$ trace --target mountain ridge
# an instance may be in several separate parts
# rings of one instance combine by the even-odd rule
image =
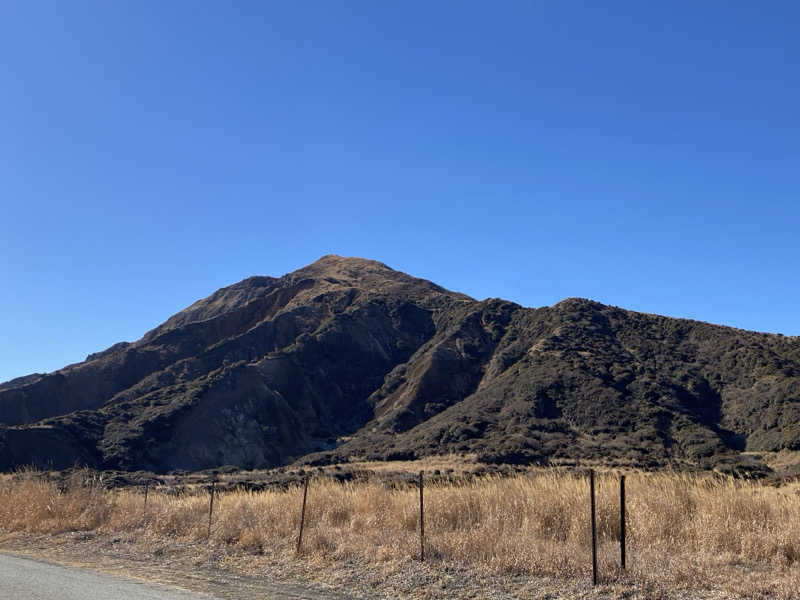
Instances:
[[[630,311],[582,298],[568,298],[550,307],[528,308],[495,297],[479,301],[371,260],[327,255],[307,266],[280,277],[254,276],[225,287],[185,308],[132,342],[121,342],[53,373],[30,375],[0,385],[0,467],[7,469],[24,464],[62,468],[77,463],[106,469],[193,470],[230,464],[243,468],[266,468],[298,460],[341,463],[355,456],[382,459],[453,452],[473,454],[486,463],[597,459],[612,463],[653,465],[676,461],[703,468],[742,460],[743,452],[800,450],[800,339]]]

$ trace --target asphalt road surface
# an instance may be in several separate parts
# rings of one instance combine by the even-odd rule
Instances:
[[[67,567],[25,558],[21,558],[0,553],[0,599],[5,600],[215,600],[213,596],[191,593],[97,573],[81,568]]]

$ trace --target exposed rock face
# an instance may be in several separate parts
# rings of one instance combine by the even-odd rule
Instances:
[[[552,307],[529,309],[497,299],[478,301],[367,260],[326,256],[309,266],[279,278],[253,277],[218,291],[177,314],[133,344],[121,343],[52,374],[28,376],[0,385],[0,468],[29,464],[59,468],[77,463],[99,467],[161,471],[231,465],[249,468],[276,466],[308,454],[311,461],[345,460],[354,455],[375,458],[409,457],[436,453],[473,452],[490,462],[527,462],[555,457],[599,457],[643,464],[675,459],[706,466],[743,450],[800,449],[800,340],[632,312],[580,299],[568,299]]]

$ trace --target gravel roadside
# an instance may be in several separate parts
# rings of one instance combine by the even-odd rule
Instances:
[[[270,555],[250,555],[211,543],[171,540],[144,542],[122,535],[87,532],[50,535],[24,533],[0,534],[0,551],[93,570],[206,594],[225,600],[251,600],[256,597],[320,600],[395,599],[429,600],[438,598],[504,600],[523,598],[534,600],[608,600],[619,598],[634,600],[719,600],[737,598],[728,591],[672,589],[634,581],[620,581],[592,587],[589,581],[568,580],[497,574],[429,562],[409,561],[401,565],[354,560],[331,562],[320,562],[294,558],[290,552],[275,552]]]

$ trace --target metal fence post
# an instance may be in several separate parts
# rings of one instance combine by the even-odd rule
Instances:
[[[593,585],[597,585],[597,555],[596,532],[596,513],[595,490],[595,473],[593,469],[589,472],[590,478],[590,502],[591,524],[592,565],[593,579]]]
[[[304,523],[304,519],[306,507],[307,494],[308,488],[308,475],[305,475],[303,496],[301,512],[301,516],[299,528],[299,533],[297,542],[296,547],[296,554],[300,553],[301,546],[303,533]]]
[[[207,537],[210,538],[211,532],[212,519],[214,499],[215,489],[215,481],[212,481],[210,492],[210,503],[209,507],[208,528]]]
[[[424,472],[422,469],[419,474],[419,511],[420,533],[420,562],[424,561],[425,556],[424,551],[424,497],[423,493],[424,485],[423,480],[424,476]]]
[[[622,570],[626,570],[626,509],[625,486],[625,476],[624,474],[620,476],[620,552],[621,566]]]

